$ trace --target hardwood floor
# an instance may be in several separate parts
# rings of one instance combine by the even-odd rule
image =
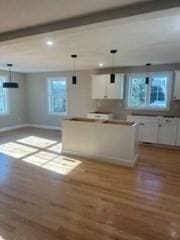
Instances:
[[[0,240],[122,240],[161,240],[180,239],[180,150],[170,150],[148,147],[141,147],[139,160],[135,169],[128,168],[70,157],[63,157],[60,152],[61,146],[59,138],[59,132],[28,128],[4,133],[0,133]]]

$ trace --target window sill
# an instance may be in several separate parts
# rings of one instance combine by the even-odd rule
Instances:
[[[170,108],[135,108],[127,107],[126,110],[139,111],[158,111],[156,112],[161,111],[159,112],[164,111],[165,112],[170,110]]]
[[[7,113],[0,113],[0,117],[1,117],[5,116],[3,117],[8,116],[11,114]]]

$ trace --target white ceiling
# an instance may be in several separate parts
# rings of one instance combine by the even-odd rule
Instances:
[[[67,30],[20,39],[2,43],[0,43],[0,62],[1,70],[6,63],[12,63],[15,65],[14,70],[22,72],[34,72],[68,70],[72,70],[72,62],[70,55],[75,53],[79,55],[77,62],[77,69],[90,69],[97,68],[99,63],[104,63],[104,67],[107,67],[111,65],[111,57],[109,53],[109,49],[118,49],[118,53],[116,57],[116,66],[123,66],[142,65],[148,62],[156,64],[180,62],[180,8],[179,8],[159,12],[118,20],[111,21]],[[54,47],[47,47],[45,42],[49,39],[54,41]]]
[[[146,0],[9,0],[11,1],[5,0],[0,0],[0,32],[5,32],[22,28],[25,28],[39,24],[42,24],[54,21],[65,19],[98,11],[106,10],[112,8],[120,7],[124,5],[132,4],[134,3],[148,1]]]

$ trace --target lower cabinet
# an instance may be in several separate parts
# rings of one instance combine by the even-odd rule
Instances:
[[[180,146],[180,120],[179,118],[178,125],[177,135],[176,144],[178,146]]]
[[[176,145],[177,130],[178,124],[177,120],[175,119],[160,119],[159,129],[158,138],[158,142],[159,144],[168,145]]]
[[[128,121],[131,121],[139,123],[139,141],[142,142],[153,143],[157,143],[158,136],[159,118],[157,117],[142,117],[130,115],[127,118]]]
[[[137,116],[129,115],[127,118],[128,121],[131,121],[139,123],[139,141],[141,142],[154,143],[158,144],[176,146],[180,146],[180,120],[179,120],[175,118],[157,117]]]
[[[156,143],[157,143],[158,129],[158,123],[140,123],[139,132],[139,139],[141,142]]]

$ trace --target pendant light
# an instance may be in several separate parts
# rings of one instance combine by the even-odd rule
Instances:
[[[110,77],[110,83],[115,83],[115,74],[113,70],[114,64],[114,56],[117,52],[117,50],[111,50],[110,52],[112,55],[112,71]]]
[[[149,79],[149,76],[148,76],[145,78],[145,83],[147,85],[149,84],[150,79]],[[149,70],[149,68],[151,66],[151,63],[146,63],[146,67],[148,68],[146,70]],[[148,75],[149,75],[149,74]]]
[[[19,88],[19,84],[16,82],[12,82],[12,76],[11,69],[13,65],[11,64],[7,64],[7,66],[9,69],[9,81],[8,82],[4,82],[3,84],[3,88]]]
[[[77,84],[77,80],[76,71],[75,61],[78,56],[79,55],[74,54],[72,55],[71,56],[72,60],[73,58],[73,71],[72,80],[72,84]]]

